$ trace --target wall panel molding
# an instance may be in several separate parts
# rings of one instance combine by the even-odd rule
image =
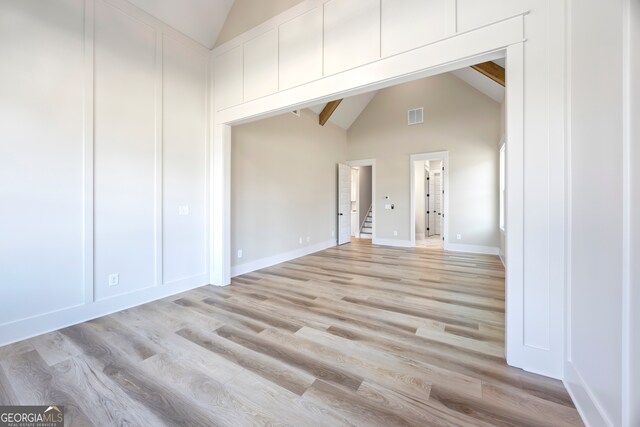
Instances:
[[[83,249],[84,257],[84,275],[85,287],[84,304],[90,304],[95,301],[94,278],[94,226],[93,222],[94,212],[94,85],[94,15],[95,5],[94,0],[85,0],[84,5],[84,81],[83,134],[84,156],[83,162],[84,174],[83,178],[84,182],[84,218],[84,245]]]

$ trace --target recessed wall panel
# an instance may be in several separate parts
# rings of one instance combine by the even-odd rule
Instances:
[[[382,0],[381,34],[382,42],[382,56],[384,57],[399,53],[434,42],[453,34],[455,27],[455,0]]]
[[[321,8],[316,8],[283,24],[279,28],[279,88],[282,90],[315,80],[322,77],[323,39],[323,14]]]
[[[207,121],[206,110],[207,76],[206,56],[187,47],[169,37],[164,37],[163,44],[163,232],[163,282],[168,283],[181,279],[206,273],[206,251],[205,240],[207,236],[206,213],[206,185],[207,181],[206,166],[207,159],[206,142]]]
[[[95,171],[94,231],[95,241],[95,298],[101,299],[149,287],[155,285],[156,161],[155,155],[156,79],[156,30],[102,1],[96,1],[95,20]],[[109,286],[109,277],[113,274],[118,274],[118,285]]]
[[[249,41],[244,46],[244,102],[249,101],[278,91],[278,29],[274,29]]]
[[[83,82],[83,0],[40,1],[36,0],[3,1],[0,6],[0,179],[0,325],[79,305],[84,302],[83,253],[83,86],[77,82]]]
[[[243,102],[243,46],[239,46],[214,58],[215,94],[215,110],[219,111]]]
[[[457,0],[457,13],[458,17],[457,24],[459,32],[466,31],[496,22],[526,12],[525,5],[523,0],[485,0],[481,1],[473,0]]]
[[[332,0],[324,4],[324,75],[330,75],[368,63],[380,58],[380,0]]]

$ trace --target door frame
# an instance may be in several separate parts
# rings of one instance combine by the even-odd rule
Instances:
[[[415,163],[419,161],[436,160],[442,160],[444,169],[442,179],[444,191],[443,202],[444,210],[443,227],[444,231],[443,238],[443,248],[447,251],[448,244],[447,240],[449,235],[449,223],[448,219],[449,213],[449,163],[449,151],[434,152],[415,154],[410,155],[410,207],[411,247],[416,247],[416,227],[415,223],[416,219],[415,180]]]
[[[231,126],[246,123],[280,114],[288,111],[388,87],[466,67],[481,62],[506,57],[506,127],[507,137],[506,238],[505,242],[507,257],[505,278],[506,286],[505,317],[505,357],[509,365],[552,376],[555,356],[551,350],[530,345],[525,341],[525,298],[524,205],[524,143],[525,139],[524,118],[525,91],[524,40],[514,41],[511,32],[498,31],[499,25],[493,25],[491,36],[480,35],[485,29],[479,29],[466,35],[473,36],[473,43],[460,45],[458,49],[467,50],[466,55],[447,48],[447,41],[429,46],[426,50],[435,49],[441,54],[426,54],[425,49],[417,49],[367,65],[243,104],[216,112],[215,107],[211,109],[213,145],[209,155],[210,160],[212,197],[210,197],[211,226],[209,231],[211,283],[218,286],[230,285],[231,243],[230,234],[231,212]],[[469,41],[466,37],[453,37],[450,41],[464,40]],[[212,72],[211,93],[215,90],[214,76]],[[523,30],[522,20],[516,28]]]
[[[351,160],[346,162],[346,164],[352,167],[372,166],[372,173],[371,177],[372,181],[372,243],[375,243],[376,235],[376,213],[377,209],[375,208],[376,202],[376,159],[365,159],[361,160]],[[359,235],[359,229],[358,231],[358,237]]]

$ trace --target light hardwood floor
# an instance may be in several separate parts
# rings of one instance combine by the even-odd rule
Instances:
[[[447,253],[433,249],[399,249],[372,246],[368,241],[358,241],[233,279],[233,285],[224,288],[206,287],[4,347],[0,348],[0,404],[64,404],[68,425],[205,426],[291,425],[296,426],[407,426],[574,426],[582,423],[562,383],[506,366],[504,358],[504,271],[498,257]]]

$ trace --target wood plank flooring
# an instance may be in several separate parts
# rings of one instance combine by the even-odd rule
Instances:
[[[504,271],[498,257],[449,253],[429,248],[403,249],[372,246],[368,241],[357,241],[233,279],[232,286],[221,288],[209,286],[0,348],[0,404],[64,404],[68,426],[138,425],[231,426],[277,425],[314,426],[582,426],[576,410],[562,383],[506,366],[504,356]]]

